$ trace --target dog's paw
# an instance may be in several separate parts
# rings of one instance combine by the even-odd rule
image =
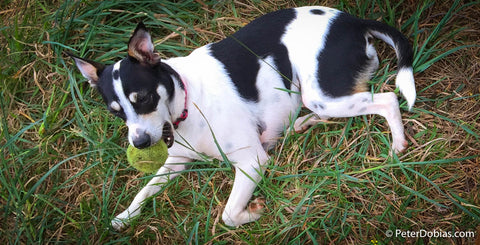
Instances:
[[[256,198],[249,203],[248,208],[247,207],[248,212],[258,214],[264,213],[263,212],[265,208],[265,199],[261,197],[257,197],[259,198]]]
[[[310,126],[308,125],[304,125],[303,123],[295,122],[294,127],[295,134],[296,133],[302,133],[306,131]]]
[[[396,155],[397,154],[402,153],[407,148],[408,144],[408,142],[404,139],[401,140],[397,142],[393,142],[392,147],[392,148]]]
[[[232,227],[237,227],[246,223],[252,222],[258,220],[261,216],[266,207],[264,198],[256,198],[249,203],[245,209],[240,211],[236,210],[238,212],[228,212],[233,209],[226,208],[222,214],[222,218],[225,224]]]
[[[111,222],[112,227],[117,231],[123,231],[129,224],[130,216],[127,210],[125,210],[125,211],[115,217]]]
[[[301,133],[305,131],[310,127],[317,123],[314,121],[318,120],[318,117],[316,115],[312,114],[308,114],[308,115],[303,116],[296,119],[294,123],[293,128],[296,133]]]
[[[320,117],[317,115],[313,113],[300,117],[296,119],[293,126],[293,130],[297,133],[302,133],[310,128],[310,127],[315,125],[321,122],[328,122],[329,117],[323,117],[325,116]]]
[[[128,222],[126,222],[123,220],[116,218],[115,218],[111,221],[111,225],[114,230],[118,231],[122,231],[128,226]]]

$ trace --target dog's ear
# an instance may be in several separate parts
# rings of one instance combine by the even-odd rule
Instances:
[[[81,58],[72,54],[73,53],[66,52],[68,55],[74,59],[76,65],[84,77],[88,79],[88,81],[92,87],[96,86],[100,76],[103,71],[105,66],[102,64],[86,59]]]
[[[145,25],[141,21],[137,26],[129,41],[128,46],[128,54],[132,57],[139,61],[140,63],[154,65],[160,62],[160,58],[158,54],[154,53],[154,47],[150,35],[146,29]]]

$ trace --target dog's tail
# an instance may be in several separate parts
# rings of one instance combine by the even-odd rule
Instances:
[[[395,49],[398,62],[398,73],[396,79],[396,85],[406,100],[408,105],[409,110],[411,110],[415,102],[416,98],[415,81],[414,81],[412,64],[413,62],[413,51],[406,37],[396,29],[386,24],[377,21],[369,20],[365,20],[370,34],[375,37],[382,40],[387,43]]]

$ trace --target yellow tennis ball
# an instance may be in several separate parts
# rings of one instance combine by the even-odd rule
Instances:
[[[153,173],[157,171],[161,166],[163,166],[168,156],[168,148],[164,141],[160,140],[154,145],[144,149],[139,149],[129,145],[127,151],[127,159],[130,165],[142,172],[149,173]]]

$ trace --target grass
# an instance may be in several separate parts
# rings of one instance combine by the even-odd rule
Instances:
[[[287,132],[271,155],[271,163],[254,195],[266,197],[268,207],[260,221],[233,229],[222,224],[221,215],[233,181],[233,172],[225,161],[207,159],[196,163],[180,177],[168,183],[165,189],[146,203],[145,212],[122,234],[111,229],[110,220],[130,203],[137,192],[151,177],[140,174],[127,165],[125,157],[125,126],[106,112],[98,93],[89,87],[63,51],[68,51],[106,63],[113,63],[125,54],[127,41],[137,22],[143,20],[152,32],[156,47],[163,57],[185,55],[198,46],[221,39],[263,13],[292,6],[312,5],[311,1],[188,1],[151,3],[142,1],[6,1],[0,4],[1,31],[0,94],[0,215],[3,221],[0,226],[1,244],[62,243],[98,244],[121,243],[172,243],[323,244],[328,243],[373,244],[409,243],[472,244],[480,235],[480,145],[479,36],[480,24],[477,17],[480,7],[479,2],[401,1],[323,1],[317,4],[336,7],[358,16],[380,20],[401,29],[413,44],[418,98],[413,112],[402,112],[410,146],[403,155],[391,155],[389,148],[391,141],[386,122],[379,116],[368,116],[346,119],[333,119],[331,123],[321,123],[302,134]],[[391,48],[378,41],[381,66],[372,82],[372,92],[394,91],[395,57]],[[408,230],[474,231],[476,238],[416,238],[386,237],[385,231]],[[402,109],[407,107],[401,98]]]

